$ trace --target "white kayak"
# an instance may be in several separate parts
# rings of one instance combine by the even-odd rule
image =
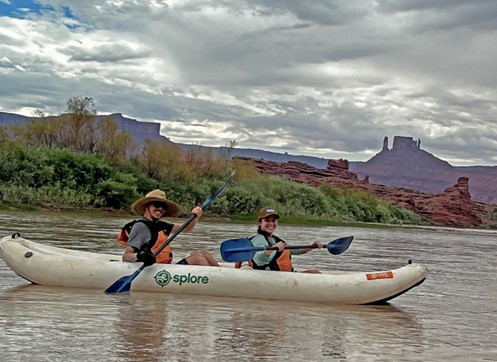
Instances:
[[[427,271],[421,264],[411,263],[396,269],[378,271],[362,272],[323,271],[319,274],[292,272],[276,272],[233,268],[233,263],[227,263],[219,267],[182,265],[174,264],[157,264],[144,268],[131,285],[131,291],[140,291],[170,293],[182,293],[215,296],[272,299],[279,300],[350,304],[381,304],[404,293],[423,282],[427,275]],[[32,283],[50,286],[100,289],[104,291],[118,279],[134,273],[142,264],[122,262],[120,255],[105,254],[74,250],[46,245],[28,240],[15,234],[0,239],[0,256],[8,267],[20,276]]]

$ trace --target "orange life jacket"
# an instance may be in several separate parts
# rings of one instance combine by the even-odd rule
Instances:
[[[255,269],[268,269],[278,271],[285,271],[292,272],[294,269],[291,260],[291,250],[285,249],[281,252],[276,250],[276,254],[268,264],[259,266],[252,260],[248,260],[248,265]],[[235,262],[235,268],[241,268],[243,262]],[[286,245],[286,242],[277,236],[273,235],[277,242],[283,241]],[[274,246],[270,242],[266,236],[266,240],[269,246]],[[251,240],[256,236],[253,236],[248,239]]]
[[[140,219],[141,220],[134,220],[123,226],[118,236],[118,242],[126,246],[128,241],[130,232],[134,224],[138,222],[141,222],[148,226],[151,233],[151,240],[141,249],[154,253],[168,240],[168,234],[172,228],[172,224],[161,221],[154,222]],[[157,263],[170,264],[173,259],[172,248],[168,245],[156,256]]]

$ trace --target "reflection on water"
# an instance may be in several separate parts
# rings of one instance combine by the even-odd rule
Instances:
[[[167,310],[170,309],[165,305],[155,305],[146,298],[137,298],[134,296],[117,296],[115,301],[118,306],[117,311],[117,317],[112,324],[116,336],[117,356],[124,361],[159,361],[166,360],[166,338],[164,332],[166,328],[168,316]],[[135,353],[129,353],[129,351],[135,351]]]
[[[2,310],[0,316],[5,334],[0,342],[4,356],[27,361],[34,350],[51,351],[47,356],[71,356],[71,360],[82,360],[93,357],[103,360],[134,361],[193,361],[201,358],[209,360],[230,360],[245,356],[255,361],[280,360],[289,356],[301,356],[303,351],[310,360],[317,361],[330,358],[345,360],[367,345],[368,353],[379,354],[385,357],[401,357],[400,351],[416,351],[422,344],[421,326],[407,313],[391,305],[378,307],[366,306],[325,306],[309,303],[274,302],[262,300],[253,300],[176,295],[166,296],[153,293],[135,293],[128,295],[106,295],[97,291],[27,285],[5,290],[1,295]],[[392,350],[385,351],[386,341]],[[403,346],[408,340],[412,347]]]
[[[497,319],[494,254],[497,238],[497,233],[463,230],[376,230],[328,227],[313,228],[280,226],[281,235],[295,243],[304,243],[317,239],[327,242],[341,236],[355,235],[354,242],[346,253],[335,256],[320,250],[293,259],[298,269],[382,270],[397,267],[412,259],[427,266],[430,272],[425,283],[384,306],[339,306],[303,303],[134,292],[128,295],[105,295],[103,291],[49,287],[30,285],[13,273],[0,260],[0,349],[3,361],[86,361],[94,359],[105,361],[245,361],[439,361],[443,360],[464,361],[497,360]],[[130,218],[109,216],[101,217],[61,214],[2,213],[0,217],[0,237],[18,231],[25,237],[45,243],[79,249],[121,253],[123,248],[115,241],[118,228]],[[175,257],[180,258],[193,250],[208,249],[219,259],[219,245],[222,240],[253,234],[254,226],[202,222],[193,233],[181,235],[173,242]]]

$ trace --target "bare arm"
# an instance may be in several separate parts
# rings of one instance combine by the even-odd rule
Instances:
[[[193,208],[191,212],[197,216],[192,221],[183,231],[186,232],[193,230],[199,219],[202,215],[202,210],[201,208],[197,206],[198,207]],[[177,231],[182,225],[180,224],[175,224],[172,230],[173,233]]]

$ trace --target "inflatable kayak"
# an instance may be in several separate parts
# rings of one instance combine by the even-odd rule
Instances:
[[[232,263],[224,263],[219,267],[167,264],[157,264],[144,268],[132,283],[130,291],[140,291],[166,293],[184,293],[200,295],[251,298],[328,303],[355,304],[382,304],[404,293],[423,282],[427,275],[427,270],[420,264],[410,263],[398,268],[389,270],[347,272],[337,271],[323,271],[319,274],[292,272],[277,272],[234,268]],[[0,239],[0,256],[8,267],[14,272],[31,283],[50,286],[99,289],[103,291],[120,278],[134,273],[142,264],[122,262],[121,255],[103,254],[57,247],[31,241],[14,234]]]

